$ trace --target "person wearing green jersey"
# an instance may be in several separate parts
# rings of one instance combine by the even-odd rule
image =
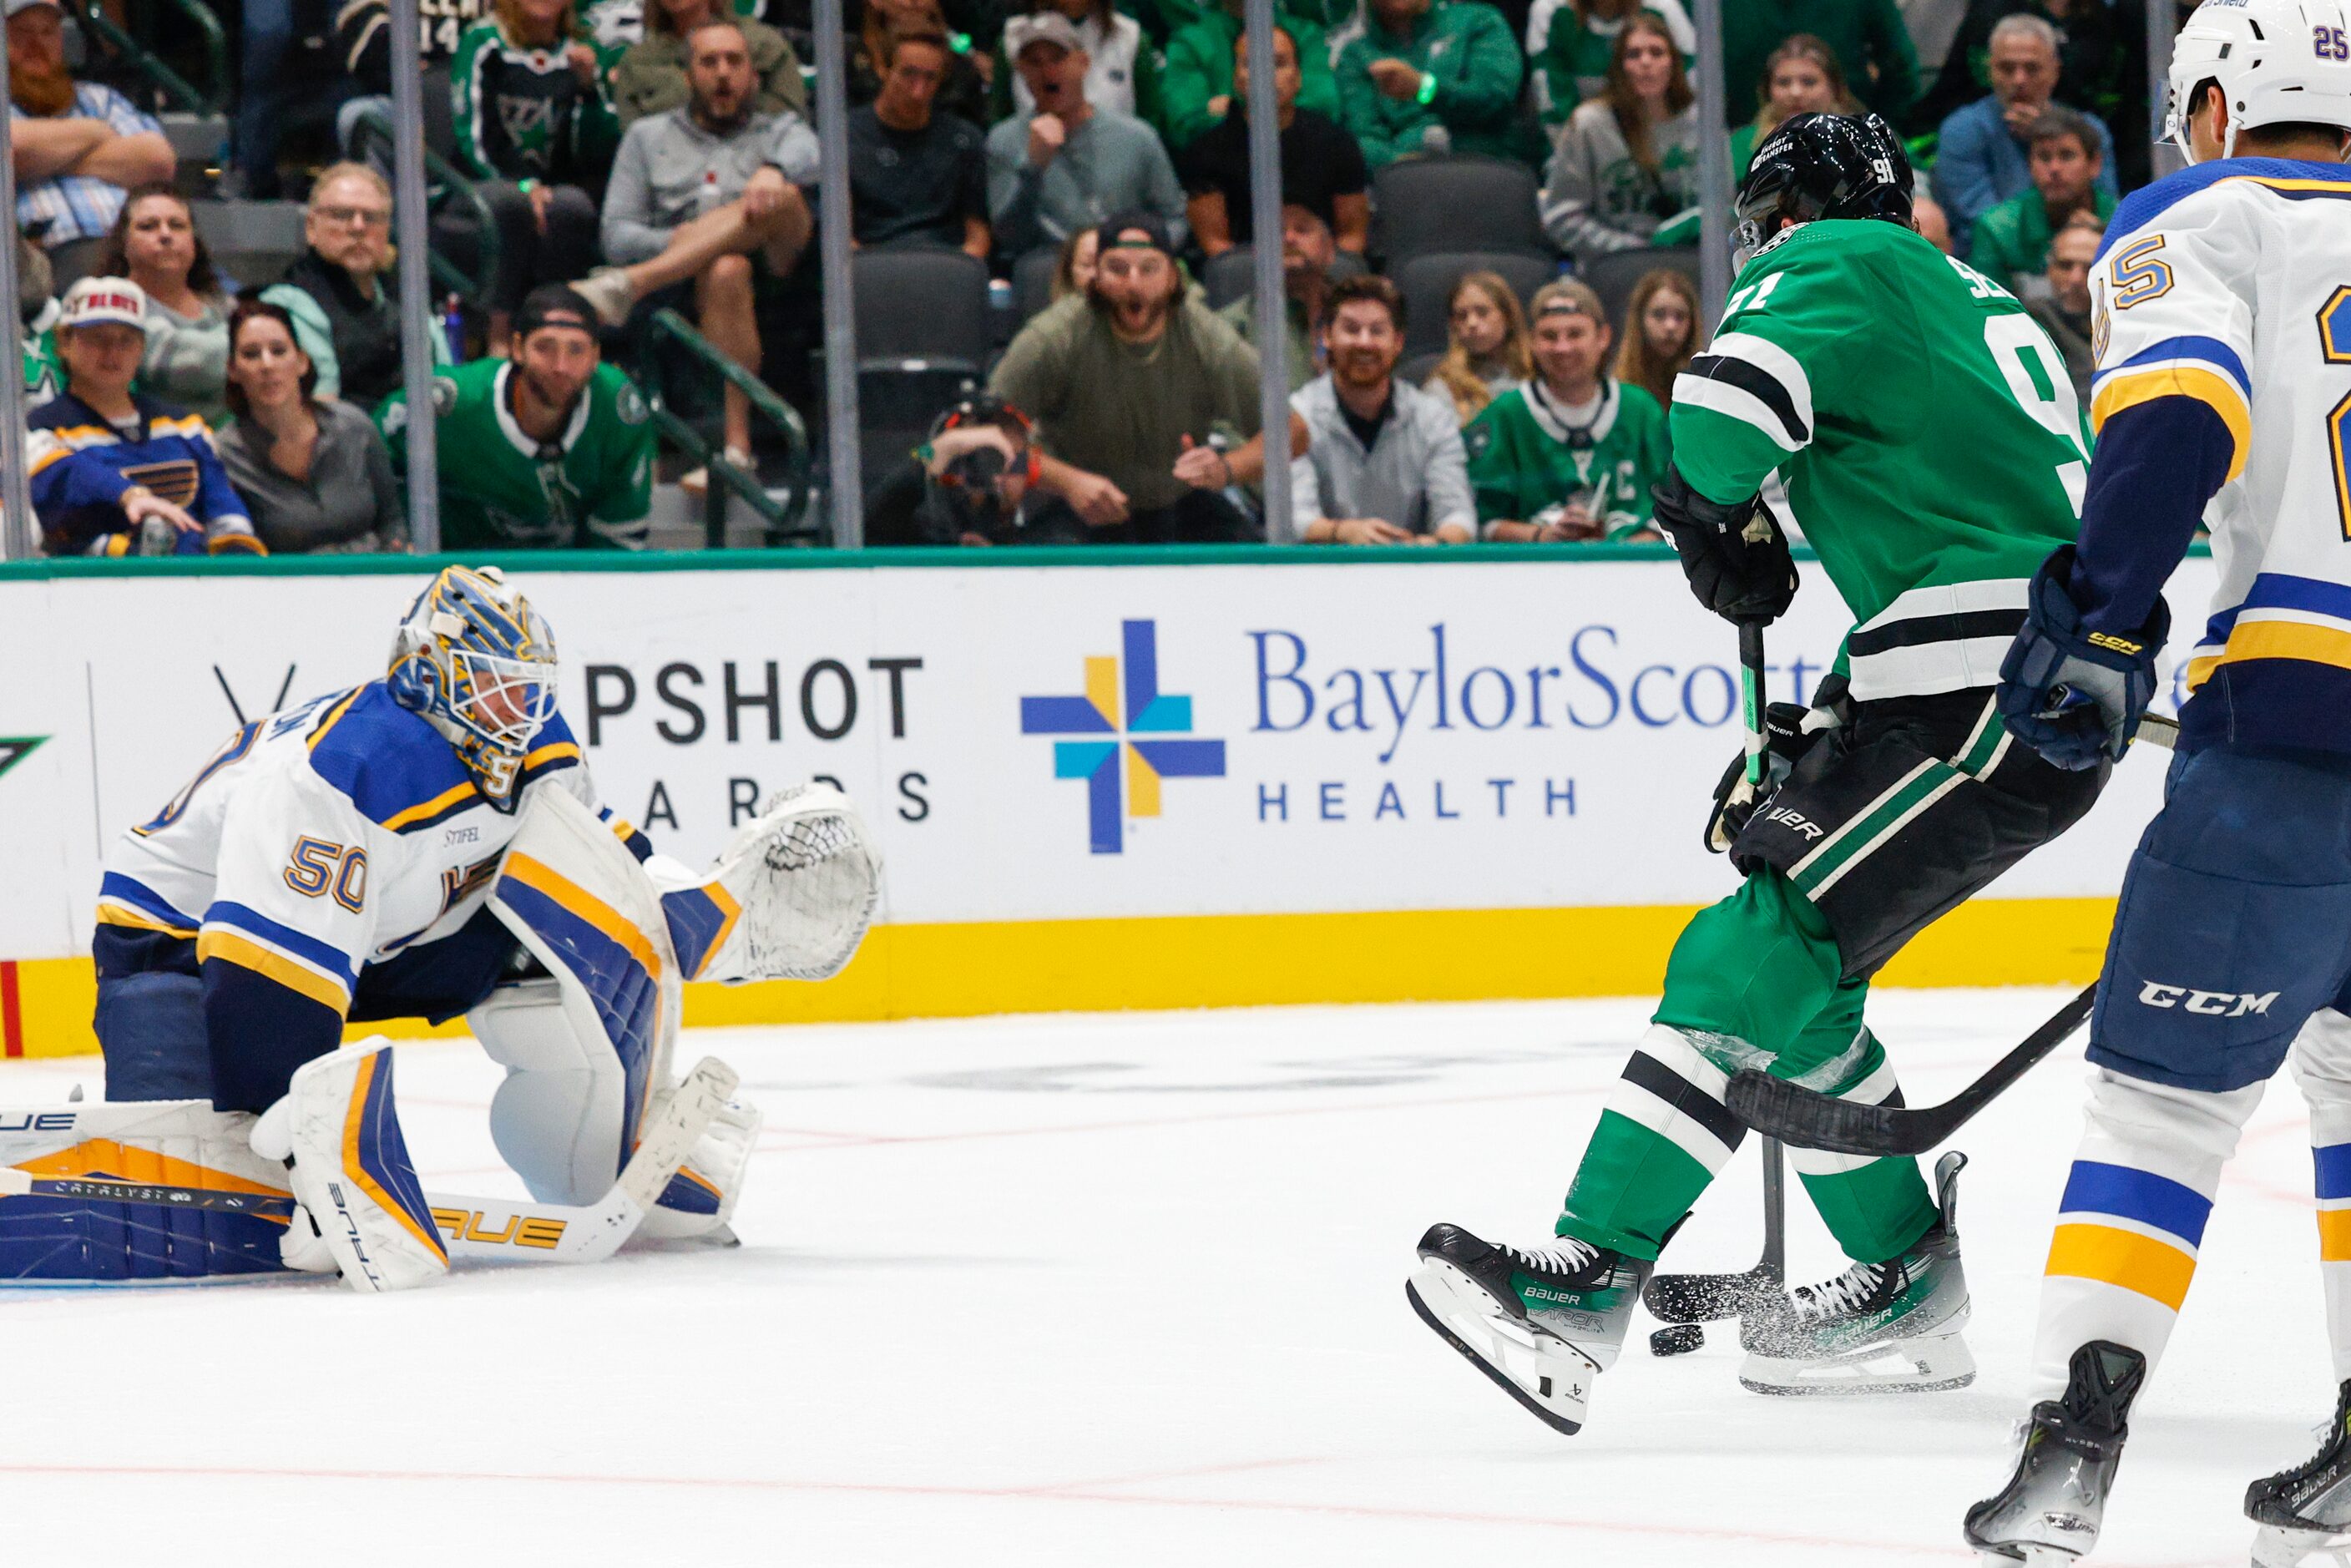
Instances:
[[[1564,1432],[1581,1426],[1593,1379],[1616,1357],[1635,1300],[1665,1243],[1745,1135],[1724,1103],[1730,1072],[1752,1066],[1859,1103],[1886,1103],[1898,1092],[1892,1066],[1863,1018],[1871,977],[1913,936],[2089,810],[2110,766],[2067,772],[2009,738],[1991,697],[2040,560],[2076,535],[2089,438],[2058,352],[2011,296],[1937,250],[1911,227],[1907,160],[1884,120],[1811,113],[1790,119],[1761,144],[1736,200],[1745,261],[1715,338],[1677,380],[1670,419],[1673,455],[1653,505],[1699,601],[1741,627],[1766,625],[1787,609],[1798,582],[1786,525],[1797,525],[1857,624],[1811,704],[1771,704],[1763,784],[1752,789],[1737,763],[1719,787],[1706,837],[1744,876],[1737,893],[1694,916],[1672,949],[1661,1003],[1594,1128],[1550,1241],[1508,1248],[1442,1224],[1423,1237],[1412,1299],[1424,1319],[1530,1409]],[[1869,1393],[1958,1387],[1975,1369],[1960,1334],[1970,1305],[1952,1216],[1959,1155],[1946,1155],[1932,1192],[1914,1160],[1791,1153],[1808,1196],[1854,1266],[1824,1284],[1740,1294],[1744,1385],[1764,1393]],[[1776,472],[1785,481],[1788,517],[1761,507],[1759,492]]]
[[[1495,399],[1463,431],[1482,535],[1487,540],[1565,542],[1627,538],[1648,528],[1651,486],[1663,476],[1667,459],[1666,414],[1650,393],[1604,373],[1612,339],[1604,307],[1591,287],[1570,279],[1543,285],[1531,300],[1533,379]]]
[[[599,361],[595,311],[586,299],[563,285],[543,285],[526,296],[516,315],[510,359],[481,359],[434,375],[434,392],[443,549],[454,551],[508,548],[643,548],[646,535],[654,438],[645,401],[622,371]],[[378,407],[375,419],[388,444],[394,474],[405,475],[407,414],[404,392],[395,392]]]

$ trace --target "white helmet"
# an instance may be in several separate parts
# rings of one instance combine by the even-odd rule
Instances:
[[[2177,36],[2168,84],[2164,135],[2179,146],[2190,163],[2196,161],[2188,132],[2197,89],[2205,81],[2218,82],[2226,100],[2228,119],[2222,157],[2233,156],[2237,132],[2290,121],[2351,129],[2351,7],[2342,0],[2203,0]]]

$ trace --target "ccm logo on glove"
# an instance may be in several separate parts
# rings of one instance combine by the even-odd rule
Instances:
[[[2184,997],[2186,1011],[2210,1016],[2241,1017],[2250,1014],[2265,1014],[2281,993],[2245,994],[2218,993],[2149,981],[2145,984],[2137,998],[2142,1004],[2167,1009],[2181,1007]]]
[[[2143,651],[2144,644],[2110,632],[2091,632],[2087,640],[2094,645],[2113,650],[2130,656],[2136,656]]]

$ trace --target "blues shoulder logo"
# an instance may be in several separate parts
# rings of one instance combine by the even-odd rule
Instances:
[[[1170,778],[1222,778],[1227,771],[1223,739],[1187,738],[1193,728],[1192,698],[1159,690],[1155,621],[1123,621],[1121,653],[1085,657],[1082,694],[1021,697],[1021,730],[1024,735],[1063,737],[1053,743],[1054,778],[1085,780],[1091,853],[1123,853],[1125,819],[1156,818],[1162,811],[1162,780]]]

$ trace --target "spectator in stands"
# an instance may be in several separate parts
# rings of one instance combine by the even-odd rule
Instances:
[[[74,284],[66,296],[57,336],[68,373],[65,391],[29,414],[26,458],[31,500],[50,555],[186,555],[262,549],[214,448],[203,417],[131,390],[143,357],[147,303],[137,285],[122,277],[91,277]]]
[[[12,122],[12,152],[17,185],[16,218],[19,228],[47,249],[58,287],[83,277],[120,213],[128,188],[172,180],[178,161],[159,123],[110,87],[76,81],[65,62],[62,12],[56,0],[5,0]]]
[[[935,32],[949,38],[955,48],[948,72],[935,99],[935,108],[977,126],[991,123],[988,74],[994,62],[991,55],[973,48],[968,26],[961,31],[950,26],[939,0],[863,0],[862,20],[849,40],[849,99],[852,105],[870,102],[883,91],[892,37],[902,32]]]
[[[1236,78],[1236,64],[1247,37],[1238,0],[1220,0],[1170,39],[1161,91],[1163,123],[1170,146],[1182,153],[1210,131],[1223,125],[1243,126],[1246,120],[1245,89]],[[1340,99],[1323,30],[1287,0],[1276,0],[1276,24],[1288,32],[1300,71],[1292,99],[1311,113],[1336,121],[1340,115]]]
[[[238,303],[228,327],[231,351],[227,401],[235,421],[217,436],[219,456],[260,538],[274,554],[406,551],[407,527],[385,444],[368,413],[350,403],[316,398],[316,369],[298,344],[293,319],[283,308],[252,297]]]
[[[381,136],[362,131],[362,120],[378,117],[388,126],[392,116],[391,73],[392,30],[387,0],[341,0],[334,8],[332,50],[344,73],[343,88],[350,92],[336,114],[337,141],[345,157],[363,162],[388,174],[392,150]],[[419,55],[426,78],[445,79],[450,62],[465,31],[489,13],[492,0],[435,0],[420,20]]]
[[[2095,365],[2094,340],[2089,275],[2105,235],[2102,220],[2079,211],[2066,221],[2048,246],[2043,286],[2026,304],[2027,311],[2038,321],[2059,350],[2080,405],[2088,407]]]
[[[2045,285],[2043,277],[2052,235],[2074,215],[2088,214],[2101,228],[2112,215],[2117,199],[2095,183],[2103,168],[2095,132],[2086,117],[2067,109],[2051,108],[2037,120],[2028,137],[2032,188],[1987,211],[1977,220],[1970,261],[1980,273],[2022,298],[2034,298]]]
[[[391,236],[392,208],[391,190],[383,176],[364,163],[344,162],[321,172],[312,187],[306,214],[306,250],[261,297],[287,309],[296,324],[298,341],[318,372],[317,396],[342,399],[371,409],[402,382],[402,362]],[[440,333],[430,333],[437,360],[446,356]]]
[[[1157,213],[1138,209],[1104,223],[1097,275],[1086,296],[1063,300],[1033,319],[1012,340],[990,379],[991,392],[1035,415],[1048,455],[1040,461],[1040,484],[1068,501],[1098,538],[1120,542],[1216,542],[1255,538],[1259,530],[1222,492],[1260,479],[1265,459],[1259,423],[1259,361],[1256,352],[1190,292],[1176,260],[1174,235]],[[1302,450],[1303,423],[1292,418],[1291,454]]]
[[[647,531],[654,438],[647,407],[634,385],[617,368],[600,362],[595,307],[566,285],[546,285],[527,295],[516,312],[508,358],[480,359],[439,373],[434,382],[442,545],[449,550],[523,548],[643,548]],[[376,411],[395,475],[405,475],[405,393],[395,393]]]
[[[572,0],[496,0],[495,16],[466,30],[454,63],[452,83],[458,165],[476,182],[499,229],[497,269],[490,292],[490,336],[503,339],[508,314],[526,291],[540,283],[580,277],[597,263],[597,200],[620,131],[600,82],[605,61],[580,26]]]
[[[63,361],[58,356],[54,328],[60,308],[51,295],[52,277],[45,253],[20,234],[16,236],[20,330],[20,355],[27,411],[49,400],[64,388]]]
[[[1939,72],[1915,111],[1920,125],[1931,125],[1979,98],[1992,85],[1989,40],[1999,21],[2011,15],[2030,15],[2047,20],[2059,33],[2059,75],[2053,97],[2095,117],[2120,134],[2115,149],[2120,187],[2134,190],[2150,178],[2148,157],[2153,131],[2147,107],[2146,0],[1949,0],[1960,12]]]
[[[142,391],[201,414],[214,431],[225,423],[229,413],[225,395],[228,359],[227,303],[205,246],[195,231],[188,200],[169,185],[154,184],[132,190],[95,264],[99,275],[128,277],[141,287],[147,305],[144,358],[139,382]]]
[[[1095,274],[1099,250],[1099,229],[1090,226],[1071,234],[1060,246],[1050,298],[1056,302],[1073,294],[1082,295],[1090,289]]]
[[[695,28],[707,22],[726,20],[734,14],[726,0],[645,0],[643,40],[623,51],[610,76],[610,99],[622,131],[640,119],[682,107],[689,100],[687,37]],[[808,90],[798,55],[781,32],[749,16],[733,17],[743,34],[758,85],[753,112],[773,115],[788,111],[805,116],[808,112]]]
[[[1460,429],[1448,401],[1394,377],[1404,345],[1404,302],[1396,285],[1382,276],[1357,276],[1333,286],[1325,337],[1330,371],[1293,394],[1290,406],[1307,425],[1311,445],[1292,462],[1291,497],[1294,537],[1306,543],[1468,543],[1476,538],[1476,508],[1468,480]]]
[[[897,37],[882,92],[872,103],[851,110],[848,120],[854,243],[862,246],[913,243],[961,248],[984,262],[990,251],[984,139],[979,129],[950,114],[934,111],[933,99],[954,57],[945,35],[925,31]]]
[[[1953,242],[1949,220],[1942,208],[1931,197],[1921,192],[1913,197],[1913,227],[1946,256],[1953,254]]]
[[[1896,0],[1734,0],[1723,6],[1722,29],[1727,107],[1731,124],[1744,117],[1743,104],[1750,87],[1766,80],[1768,57],[1788,37],[1801,32],[1825,41],[1865,106],[1899,123],[1920,94],[1920,80],[1916,49]]]
[[[1163,114],[1162,81],[1156,49],[1145,46],[1141,23],[1114,8],[1110,0],[1042,0],[1042,8],[1055,9],[1072,22],[1089,58],[1085,97],[1090,103],[1157,125]],[[990,121],[1035,111],[1034,98],[1000,43],[990,77]]]
[[[1533,373],[1529,336],[1520,301],[1506,278],[1489,270],[1466,272],[1454,287],[1447,299],[1448,346],[1426,384],[1426,390],[1451,396],[1458,423],[1466,425],[1497,397],[1524,382]]]
[[[1667,29],[1655,18],[1636,16],[1619,33],[1604,97],[1578,109],[1570,119],[1551,161],[1540,208],[1543,228],[1554,245],[1581,262],[1612,252],[1695,240],[1698,127],[1694,97]]]
[[[1990,51],[1993,92],[1943,120],[1931,179],[1933,193],[1949,219],[1959,255],[1970,256],[1974,225],[1990,209],[2032,188],[2027,141],[2033,127],[2050,107],[2058,75],[2058,37],[2055,29],[2039,16],[2018,15],[2004,18],[1991,31]],[[2098,185],[2111,196],[2116,189],[2111,165],[2111,141],[2105,129],[2092,121],[2099,162]]]
[[[1524,386],[1499,398],[1463,432],[1479,514],[1487,538],[1509,541],[1574,542],[1626,538],[1646,533],[1651,517],[1650,487],[1664,476],[1668,453],[1664,413],[1646,391],[1604,373],[1611,335],[1598,296],[1582,283],[1563,279],[1543,286],[1531,300],[1536,376]]]
[[[623,138],[601,214],[603,245],[611,262],[576,287],[609,326],[619,327],[641,299],[690,284],[697,327],[719,350],[756,375],[763,355],[755,308],[758,280],[781,281],[794,270],[812,232],[813,219],[802,188],[812,184],[819,168],[816,138],[796,113],[761,114],[751,104],[756,84],[743,33],[731,20],[704,23],[689,38],[689,103],[638,120]],[[726,460],[747,469],[751,457],[748,398],[729,383],[723,392],[723,443]]]
[[[1293,394],[1321,371],[1322,346],[1336,253],[1332,232],[1318,214],[1301,204],[1290,204],[1283,208],[1283,266],[1286,328],[1284,332],[1287,380]],[[1258,339],[1253,289],[1219,310],[1218,315],[1262,355],[1264,346]]]
[[[1519,158],[1525,149],[1516,112],[1524,66],[1516,38],[1501,13],[1481,0],[1366,0],[1365,31],[1346,45],[1334,67],[1342,110],[1341,118],[1373,169],[1412,154],[1455,152]]]
[[[1851,92],[1834,52],[1819,37],[1799,33],[1784,40],[1768,57],[1764,78],[1757,86],[1759,110],[1754,120],[1732,131],[1730,141],[1731,178],[1735,186],[1748,172],[1756,145],[1782,121],[1799,113],[1826,112],[1849,115],[1862,113],[1862,106]]]
[[[1360,256],[1367,244],[1370,218],[1367,168],[1354,140],[1330,117],[1299,106],[1298,45],[1285,26],[1277,23],[1274,33],[1282,203],[1305,206],[1335,235],[1337,246]],[[1192,231],[1207,257],[1252,242],[1251,173],[1246,114],[1232,114],[1193,141],[1179,160]],[[1238,40],[1234,92],[1248,91],[1248,40]]]
[[[1668,26],[1677,52],[1687,63],[1696,55],[1696,33],[1679,0],[1540,0],[1530,14],[1527,43],[1541,120],[1554,132],[1581,103],[1602,95],[1616,37],[1627,19],[1637,12],[1656,16]]]
[[[1031,423],[1019,409],[992,394],[985,393],[958,404],[941,416],[925,444],[884,477],[866,497],[862,510],[869,546],[977,546],[1084,543],[1089,531],[1065,503],[1037,482],[1043,463],[1031,444]]]
[[[987,139],[990,210],[997,246],[1010,257],[1060,243],[1076,229],[1099,224],[1111,213],[1140,208],[1155,214],[1181,242],[1185,195],[1157,134],[1136,119],[1095,107],[1086,99],[1087,54],[1075,26],[1057,10],[1013,19],[1005,31],[1006,44],[1038,107],[1033,112],[1004,120],[990,131]]]
[[[237,42],[240,62],[237,99],[227,170],[223,178],[224,193],[256,200],[275,200],[281,194],[277,162],[280,123],[284,107],[287,57],[295,38],[294,0],[241,0]]]
[[[1626,308],[1626,331],[1614,370],[1617,381],[1647,392],[1662,410],[1670,410],[1674,380],[1692,361],[1698,345],[1699,311],[1697,290],[1686,274],[1670,267],[1654,270],[1637,280]]]

